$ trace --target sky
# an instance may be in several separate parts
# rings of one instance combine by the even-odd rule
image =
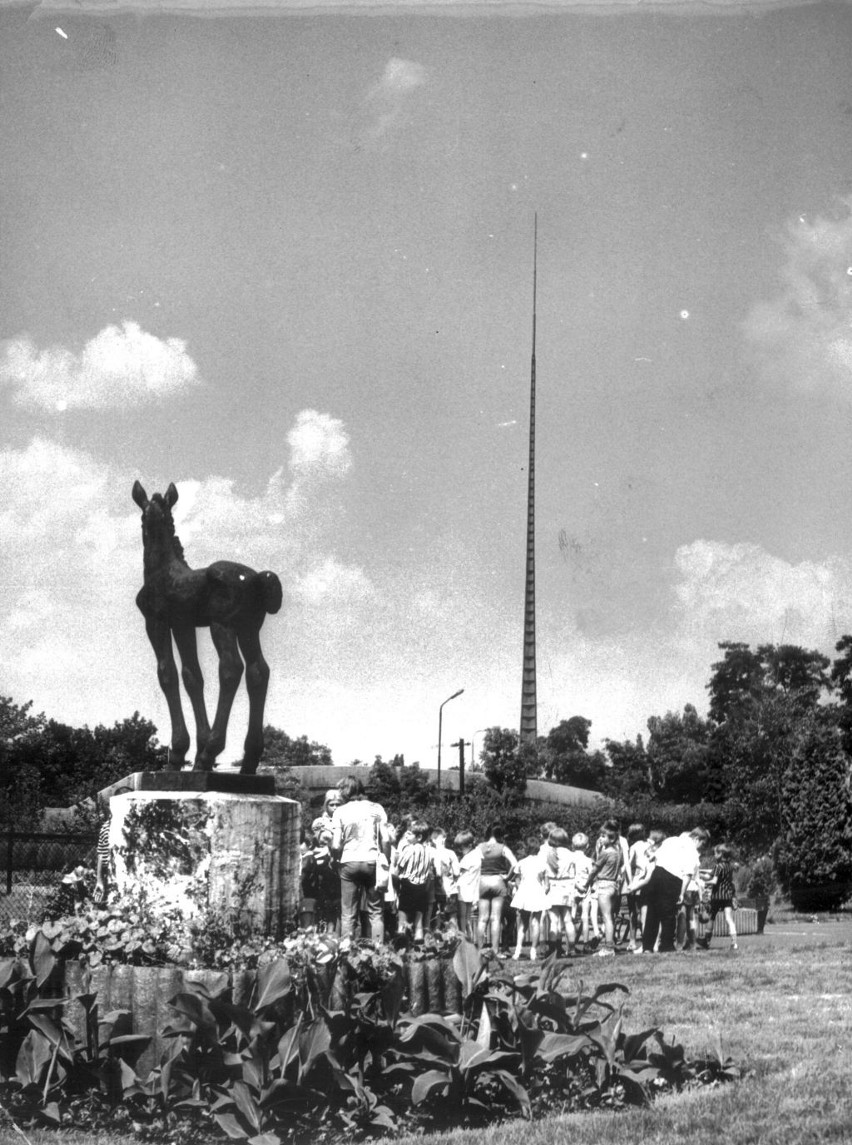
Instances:
[[[502,7],[223,11],[55,3],[0,6],[0,250],[0,692],[70,724],[110,724],[139,710],[169,739],[168,713],[135,597],[142,583],[142,545],[133,481],[151,493],[177,485],[176,526],[192,567],[230,558],[280,575],[285,604],[261,631],[271,677],[265,717],[278,728],[329,745],[337,764],[395,755],[434,766],[443,700],[443,745],[481,739],[483,728],[520,723],[534,217],[537,212],[537,606],[539,734],[577,713],[592,720],[592,742],[636,737],[651,715],[707,705],[706,684],[721,641],[793,642],[828,653],[852,624],[852,8],[845,4]],[[222,764],[239,759],[247,713],[242,696],[235,706]],[[208,633],[199,633],[211,708],[217,671]]]

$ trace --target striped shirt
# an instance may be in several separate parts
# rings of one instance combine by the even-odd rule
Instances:
[[[434,849],[424,843],[411,841],[401,843],[397,856],[397,877],[415,885],[421,885],[426,882],[433,870],[433,863]]]

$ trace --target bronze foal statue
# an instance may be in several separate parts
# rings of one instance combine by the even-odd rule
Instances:
[[[263,717],[270,670],[262,654],[259,633],[267,613],[277,613],[283,600],[279,576],[267,570],[259,573],[239,563],[218,561],[203,569],[190,569],[175,531],[172,509],[179,497],[175,484],[170,484],[164,495],[156,493],[149,499],[139,481],[134,482],[132,497],[141,510],[144,553],[144,584],[135,601],[145,618],[146,630],[157,659],[158,678],[168,704],[173,732],[168,755],[168,769],[181,770],[191,741],[183,715],[172,637],[180,655],[183,681],[193,708],[197,732],[194,770],[210,771],[224,748],[231,707],[245,667],[250,708],[248,729],[240,772],[254,775],[263,752]],[[209,627],[219,659],[219,696],[212,728],[209,723],[203,693],[204,683],[198,659],[196,633],[198,627]]]

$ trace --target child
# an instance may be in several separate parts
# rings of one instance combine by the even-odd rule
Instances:
[[[738,950],[737,935],[734,914],[735,891],[734,882],[734,866],[731,848],[725,844],[719,844],[714,849],[715,863],[709,883],[711,888],[709,928],[704,937],[698,940],[698,944],[705,949],[709,948],[716,916],[722,909],[727,924],[731,941],[731,949]]]
[[[626,889],[630,921],[630,933],[629,950],[635,953],[637,936],[640,941],[644,919],[639,891],[633,890],[633,883],[638,874],[644,873],[647,862],[647,853],[649,846],[644,825],[639,822],[629,825],[627,833],[628,851],[628,865],[626,869]]]
[[[636,852],[636,863],[628,888],[631,893],[636,895],[643,931],[647,912],[647,904],[645,900],[645,889],[650,881],[655,865],[655,857],[656,851],[666,837],[663,831],[655,829],[650,832],[644,853],[638,848]]]
[[[620,882],[618,887],[619,893],[625,890],[628,879],[629,871],[629,845],[626,837],[621,834],[621,829],[620,820],[613,818],[609,818],[603,823],[601,831],[602,836],[605,832],[614,832],[618,838],[618,842],[622,855],[622,873]]]
[[[552,831],[558,828],[558,824],[553,821],[546,821],[539,829],[539,854],[542,860],[546,864],[549,851],[548,837]],[[541,913],[540,924],[540,945],[548,946],[550,937],[549,914],[546,909]]]
[[[510,905],[517,911],[517,937],[516,948],[513,956],[516,961],[520,958],[525,938],[528,932],[530,943],[530,960],[534,962],[538,958],[537,950],[540,939],[540,914],[547,909],[547,877],[545,864],[539,852],[539,839],[535,834],[527,838],[525,846],[519,848],[520,855],[519,870],[520,879]]]
[[[475,845],[475,837],[471,831],[463,831],[456,835],[453,845],[459,859],[458,900],[458,926],[461,933],[470,940],[474,939],[472,916],[474,905],[479,901],[479,880],[481,860],[481,853]]]
[[[614,956],[614,918],[620,906],[620,891],[624,862],[622,849],[618,832],[611,827],[604,830],[604,845],[593,867],[589,881],[590,886],[595,885],[604,928],[604,946],[597,952],[599,956]]]
[[[424,920],[428,907],[429,879],[433,872],[433,850],[428,844],[430,832],[429,824],[421,820],[415,820],[404,837],[399,841],[395,879],[398,898],[398,913],[401,932],[409,932],[413,926],[415,943],[422,941],[424,934]]]
[[[446,846],[446,834],[443,828],[434,828],[431,834],[431,844],[434,851],[434,859],[436,878],[436,922],[441,923],[450,920],[454,922],[457,914],[458,884],[460,870],[458,856]]]
[[[576,867],[573,853],[570,848],[568,835],[562,828],[555,828],[548,837],[549,849],[547,859],[547,877],[548,887],[547,902],[550,919],[550,942],[555,945],[558,954],[560,943],[560,935],[564,933],[567,945],[566,954],[575,953],[576,935],[573,916],[576,886]]]
[[[575,867],[575,894],[579,909],[582,941],[587,947],[600,939],[597,914],[597,897],[589,887],[589,880],[593,866],[593,860],[588,856],[589,838],[584,832],[577,832],[571,840]]]

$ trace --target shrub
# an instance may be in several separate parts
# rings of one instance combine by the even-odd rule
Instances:
[[[817,715],[811,718],[792,756],[783,778],[781,796],[783,832],[776,847],[776,863],[795,910],[808,911],[838,909],[849,896],[852,885],[852,793],[850,789],[850,762],[842,747],[840,730]]]
[[[741,881],[744,896],[750,899],[770,898],[775,892],[777,884],[773,862],[770,856],[766,855],[759,857],[740,871]]]

